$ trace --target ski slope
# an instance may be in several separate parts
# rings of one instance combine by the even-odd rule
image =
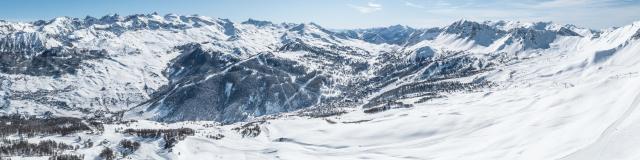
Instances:
[[[487,74],[487,78],[500,82],[500,86],[469,93],[453,93],[444,99],[438,99],[418,104],[413,108],[392,110],[375,114],[366,114],[360,111],[354,111],[344,115],[325,118],[309,118],[290,116],[267,121],[262,127],[263,133],[255,138],[243,138],[239,136],[226,137],[220,140],[213,140],[197,137],[190,137],[176,147],[175,159],[190,159],[208,157],[219,159],[495,159],[640,159],[640,139],[636,136],[640,131],[640,113],[637,109],[640,105],[640,44],[637,39],[629,39],[628,34],[613,32],[606,36],[628,40],[615,45],[610,42],[584,40],[577,45],[576,49],[552,49],[535,58],[528,59],[516,64],[503,66],[497,71]],[[605,59],[595,60],[597,51],[607,50],[614,46],[617,51]],[[412,103],[417,99],[404,99],[404,103]],[[556,46],[565,46],[568,44],[556,44]]]
[[[77,136],[95,142],[95,146],[64,152],[85,155],[85,159],[94,159],[104,147],[118,149],[118,142],[124,139],[137,141],[142,144],[139,150],[128,156],[118,155],[122,159],[283,159],[431,159],[440,160],[477,159],[577,159],[640,159],[640,111],[640,22],[621,27],[597,31],[552,23],[482,22],[460,21],[443,28],[413,29],[402,26],[378,29],[350,31],[355,35],[343,35],[329,31],[315,24],[274,24],[258,21],[251,21],[235,24],[227,20],[196,16],[152,15],[104,16],[99,23],[91,23],[87,20],[56,18],[45,24],[0,22],[6,28],[18,28],[21,32],[0,31],[6,43],[0,44],[0,50],[9,53],[43,47],[73,47],[106,51],[110,57],[98,60],[88,60],[78,67],[78,73],[56,77],[1,73],[0,114],[21,113],[29,115],[40,115],[48,112],[60,116],[124,119],[133,121],[107,123],[103,132],[83,132],[67,136],[45,135],[28,139],[33,142],[48,139],[80,146]],[[462,64],[473,69],[486,69],[480,73],[445,79],[441,81],[471,82],[485,80],[492,83],[491,87],[437,93],[445,97],[420,102],[423,97],[397,96],[394,100],[414,107],[392,109],[376,113],[364,113],[363,104],[343,107],[346,113],[324,117],[311,117],[289,109],[295,98],[307,92],[309,85],[321,75],[326,76],[331,85],[323,85],[307,108],[319,107],[322,98],[347,96],[354,88],[345,84],[379,78],[370,89],[376,93],[363,94],[361,101],[367,102],[404,85],[432,79],[421,79],[426,73],[436,73],[449,66],[441,66],[432,72],[427,72],[429,67],[421,66],[397,77],[379,77],[378,72],[400,63],[420,66],[419,59],[437,59],[455,54],[481,59],[494,56],[507,59],[488,68],[483,68],[478,64]],[[256,77],[274,76],[273,67],[266,69],[265,56],[278,64],[290,61],[304,69],[297,75],[286,72],[276,79],[281,90],[284,81],[300,86],[289,95],[283,91],[285,103],[264,105],[266,113],[246,112],[247,105],[237,105],[237,118],[229,112],[214,112],[221,116],[230,116],[227,124],[210,121],[187,121],[192,120],[211,120],[209,100],[231,97],[243,83],[210,80],[239,69],[272,71]],[[203,50],[199,55],[209,55],[214,52],[233,60],[218,72],[212,67],[180,83],[181,77],[170,79],[174,70],[177,76],[190,66],[171,68],[176,57],[187,54],[176,48],[187,44],[195,44]],[[141,138],[123,133],[124,129],[173,129],[193,128],[196,133],[179,142],[172,149],[164,149],[164,139]],[[190,87],[211,91],[217,84],[224,87],[219,97],[212,96],[190,99],[202,95],[197,92],[188,92]],[[152,106],[153,97],[159,102],[194,100],[204,101],[187,107],[179,103],[173,106]],[[185,107],[171,123],[156,122],[162,115],[173,113],[172,107]],[[255,137],[242,135],[240,127],[256,125],[260,132]],[[391,44],[384,40],[399,32],[410,32],[421,36],[399,38]],[[160,91],[163,86],[179,98],[169,98]],[[236,94],[251,101],[260,94]],[[47,159],[47,157],[11,157],[15,159]],[[365,64],[365,70],[356,70],[357,65],[349,66],[344,64]],[[52,107],[60,101],[72,107]],[[380,34],[371,39],[364,38],[362,34]],[[301,83],[294,83],[308,75],[313,75]],[[191,115],[198,115],[191,119],[180,119]],[[75,26],[72,22],[88,23]],[[168,28],[157,28],[156,23]],[[13,136],[8,139],[18,139],[23,137]],[[203,110],[188,110],[197,107]]]

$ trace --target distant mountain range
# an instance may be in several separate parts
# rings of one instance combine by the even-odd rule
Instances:
[[[2,83],[0,111],[5,114],[15,113],[83,117],[101,117],[147,119],[170,122],[194,120],[212,120],[225,123],[243,121],[260,116],[291,112],[321,116],[341,114],[352,108],[362,107],[372,112],[403,106],[402,99],[421,97],[425,99],[446,97],[446,93],[474,91],[478,89],[504,86],[503,82],[488,78],[501,67],[551,52],[564,52],[577,51],[583,44],[604,41],[612,47],[595,52],[589,58],[591,63],[601,62],[640,37],[640,26],[638,22],[628,26],[598,31],[575,26],[541,22],[530,23],[510,21],[480,22],[461,20],[441,28],[413,28],[399,25],[379,28],[333,31],[314,24],[275,23],[256,20],[235,23],[229,20],[197,16],[142,14],[125,16],[110,15],[99,18],[90,17],[78,18],[61,17],[46,21],[24,22],[12,22],[0,21],[0,79]]]

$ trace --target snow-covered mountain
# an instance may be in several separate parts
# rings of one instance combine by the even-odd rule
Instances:
[[[546,22],[533,23],[510,21],[480,22],[461,20],[443,27],[422,29],[399,25],[379,28],[333,31],[316,24],[275,23],[251,19],[240,23],[224,19],[195,16],[146,14],[125,16],[114,15],[80,18],[61,17],[46,21],[24,22],[0,22],[0,112],[4,115],[18,113],[29,115],[140,120],[135,125],[150,127],[186,126],[197,129],[197,136],[188,138],[171,152],[145,144],[147,152],[135,153],[132,158],[163,158],[192,159],[209,154],[225,159],[235,159],[245,156],[262,159],[305,157],[309,159],[550,159],[604,159],[637,157],[633,150],[639,147],[626,138],[640,131],[635,127],[640,67],[640,22],[617,28],[595,30]],[[125,138],[118,134],[121,124],[106,125],[104,133],[113,135],[92,138],[113,141]],[[594,157],[592,151],[613,150],[623,147],[619,154],[607,152]],[[211,132],[227,137],[220,140],[205,139]],[[201,128],[211,120],[227,125]],[[92,156],[94,148],[80,151]],[[159,124],[150,121],[177,122],[172,124]]]
[[[23,112],[36,115],[48,112],[61,115],[84,115],[98,111],[110,113],[128,112],[132,116],[140,115],[161,121],[212,120],[224,122],[236,122],[251,117],[291,111],[314,106],[333,107],[338,103],[350,107],[361,106],[370,107],[402,97],[412,97],[436,93],[440,85],[456,85],[444,90],[454,90],[485,87],[493,82],[484,80],[484,73],[495,68],[538,53],[561,41],[574,41],[600,39],[603,31],[592,31],[572,26],[549,23],[495,22],[475,22],[462,20],[442,28],[416,29],[404,26],[332,32],[316,24],[275,24],[270,22],[254,20],[238,23],[223,19],[193,16],[147,14],[126,16],[110,15],[101,18],[87,17],[82,19],[65,17],[27,23],[17,22],[1,22],[0,27],[3,78],[10,93],[4,108],[4,113]],[[426,85],[432,88],[405,90]],[[465,77],[474,81],[466,82],[456,79]]]

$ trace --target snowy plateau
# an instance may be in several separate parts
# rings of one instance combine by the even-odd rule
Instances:
[[[461,20],[438,28],[415,28],[399,25],[379,28],[344,30],[327,29],[315,23],[276,23],[251,19],[243,22],[200,16],[141,14],[137,15],[76,18],[66,17],[29,22],[0,22],[0,159],[285,159],[289,160],[308,159],[432,159],[436,160],[481,159],[558,159],[567,160],[640,159],[640,21],[620,27],[598,30],[548,22],[495,21],[479,22]]]

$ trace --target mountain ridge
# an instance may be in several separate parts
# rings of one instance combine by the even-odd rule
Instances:
[[[542,51],[556,48],[558,44],[597,40],[610,37],[620,44],[631,40],[625,35],[639,29],[632,25],[613,30],[594,31],[570,25],[559,25],[548,22],[529,23],[513,21],[477,22],[461,20],[444,27],[422,29],[399,25],[368,29],[332,31],[314,23],[275,23],[250,19],[244,22],[238,23],[225,19],[196,16],[141,14],[122,16],[115,14],[97,18],[91,17],[79,18],[61,17],[46,21],[24,23],[0,22],[0,49],[2,53],[2,79],[10,82],[6,88],[15,93],[3,106],[2,113],[24,112],[28,114],[43,114],[48,111],[60,115],[77,116],[96,111],[105,111],[114,116],[123,115],[165,121],[210,120],[231,123],[265,115],[278,114],[321,105],[329,108],[352,107],[376,108],[403,98],[424,96],[443,97],[439,92],[455,92],[492,86],[493,82],[484,78],[498,66],[506,65],[539,55]]]

